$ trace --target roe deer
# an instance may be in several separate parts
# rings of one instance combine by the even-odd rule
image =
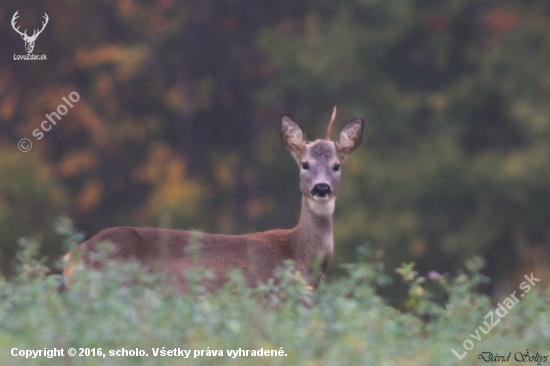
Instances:
[[[329,140],[336,112],[335,107],[327,132],[326,140],[308,141],[300,126],[287,113],[281,116],[280,125],[283,142],[298,164],[300,171],[300,187],[302,195],[300,220],[295,228],[288,230],[279,229],[242,235],[200,234],[199,260],[194,261],[187,248],[193,240],[191,232],[182,230],[128,227],[118,227],[105,229],[76,248],[81,255],[81,263],[97,268],[101,265],[91,260],[89,254],[96,250],[96,242],[109,241],[115,244],[114,258],[135,258],[142,262],[149,270],[166,272],[173,283],[184,292],[186,285],[184,270],[192,266],[200,266],[213,271],[217,278],[209,284],[209,288],[217,288],[227,281],[226,272],[234,268],[240,268],[251,285],[266,282],[273,276],[274,270],[282,265],[284,260],[291,259],[309,284],[314,285],[319,275],[323,276],[333,254],[333,213],[341,175],[340,166],[361,143],[364,122],[361,117],[356,117],[343,128],[335,142]],[[65,256],[66,263],[64,275],[68,277],[76,264],[70,253]],[[320,264],[321,273],[313,273]]]

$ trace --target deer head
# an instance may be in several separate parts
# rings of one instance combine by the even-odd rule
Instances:
[[[34,30],[33,34],[30,36],[27,35],[26,30],[23,32],[19,31],[19,25],[16,29],[16,20],[19,16],[17,10],[16,13],[13,15],[11,23],[14,30],[21,35],[25,43],[26,52],[31,54],[34,48],[35,42],[39,34],[43,31],[47,24],[49,19],[45,12],[44,15],[45,20],[42,24],[42,29],[38,30]]]
[[[338,192],[341,174],[341,165],[351,153],[357,149],[361,142],[364,121],[361,117],[357,117],[349,122],[341,131],[338,138],[335,142],[330,140],[330,134],[335,116],[334,112],[327,134],[327,140],[308,141],[300,126],[287,114],[283,114],[281,118],[281,130],[284,144],[294,157],[300,168],[300,185],[303,196],[305,198],[317,207],[322,207],[318,204],[330,203],[334,204],[334,200]]]

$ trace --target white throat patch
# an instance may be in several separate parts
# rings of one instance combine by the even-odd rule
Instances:
[[[308,198],[308,205],[310,209],[315,215],[320,216],[332,216],[334,211],[335,205],[335,197],[327,198],[316,197],[313,199]]]

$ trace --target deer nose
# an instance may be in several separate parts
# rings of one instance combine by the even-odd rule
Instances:
[[[329,185],[325,183],[319,183],[314,186],[314,187],[310,193],[314,196],[324,197],[331,194],[333,192],[332,191]]]

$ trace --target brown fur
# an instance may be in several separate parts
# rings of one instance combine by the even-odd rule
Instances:
[[[289,244],[289,238],[292,234],[292,230],[274,230],[244,235],[201,234],[197,238],[199,251],[196,264],[193,260],[192,250],[188,249],[189,238],[193,233],[183,230],[128,227],[117,227],[104,230],[78,247],[83,262],[97,269],[101,267],[101,263],[94,261],[92,253],[97,252],[97,243],[107,241],[115,244],[115,250],[109,257],[120,259],[136,259],[140,261],[150,270],[154,271],[161,270],[167,273],[173,282],[179,282],[185,291],[184,270],[193,266],[200,266],[214,271],[217,279],[210,284],[214,288],[222,285],[226,280],[226,271],[239,267],[252,285],[267,281],[277,266],[285,259],[294,259],[294,250]],[[73,266],[65,265],[64,275],[68,277],[72,275]],[[65,259],[70,262],[72,258],[70,252]]]

